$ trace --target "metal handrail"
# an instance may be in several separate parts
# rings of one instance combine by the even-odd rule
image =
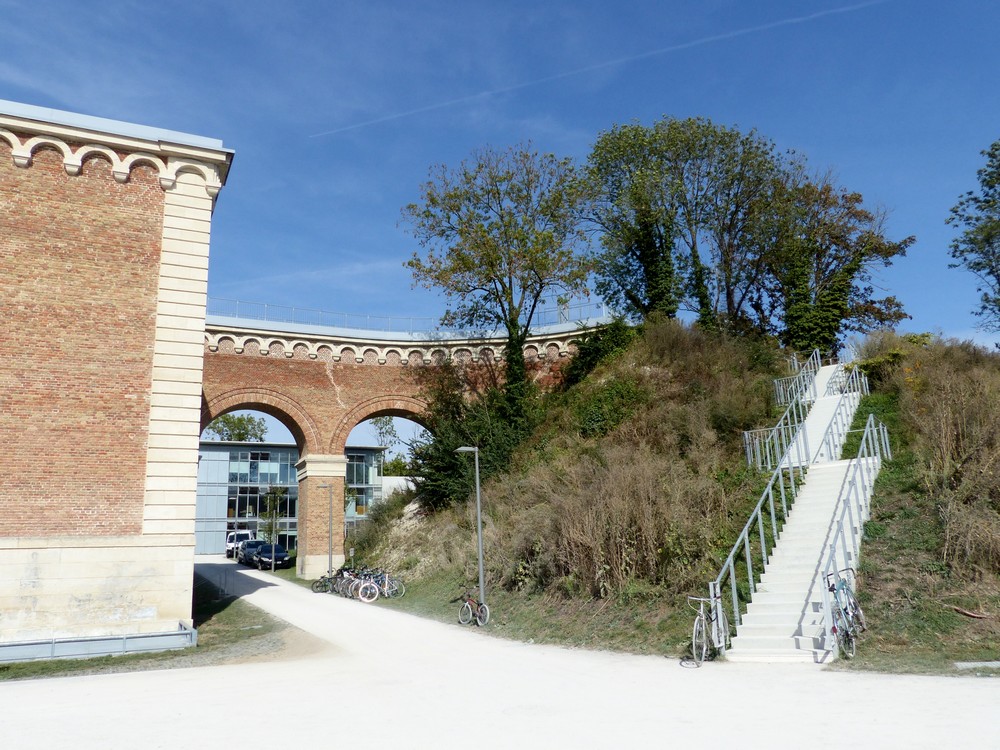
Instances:
[[[820,367],[820,354],[818,348],[799,369],[793,384],[787,388],[792,399],[775,427],[744,432],[744,447],[748,465],[755,466],[760,470],[770,470],[787,461],[793,452],[808,458],[810,454],[806,433],[801,428],[809,411],[810,405],[816,398],[816,376]]]
[[[775,402],[779,405],[787,405],[794,399],[800,380],[798,375],[795,375],[773,380]]]
[[[868,394],[869,390],[867,378],[859,368],[854,368],[846,378],[836,376],[844,372],[844,368],[841,364],[831,381],[840,384],[832,387],[839,388],[840,394],[835,411],[811,459],[812,464],[822,459],[828,461],[837,460],[851,425],[860,398]],[[827,395],[833,395],[831,387],[828,386]]]
[[[830,593],[826,585],[827,574],[856,566],[865,521],[870,517],[870,503],[875,479],[878,474],[883,459],[888,460],[892,458],[887,429],[883,423],[877,422],[871,413],[867,420],[857,457],[852,459],[835,508],[828,555],[818,574],[823,596],[825,649],[832,650],[836,647],[836,637],[832,630],[833,623]]]
[[[805,461],[776,466],[758,502],[732,548],[716,579],[708,584],[713,608],[722,608],[721,594],[723,581],[728,575],[733,615],[732,622],[738,626],[742,621],[740,613],[736,573],[736,566],[741,557],[745,561],[747,578],[751,595],[756,592],[751,534],[755,526],[760,545],[761,573],[766,566],[780,534],[779,522],[784,525],[796,496],[798,486],[805,474]],[[772,534],[769,546],[765,529],[765,510]],[[780,518],[776,506],[776,499],[780,500]]]

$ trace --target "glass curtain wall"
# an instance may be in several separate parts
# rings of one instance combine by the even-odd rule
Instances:
[[[345,534],[367,519],[367,515],[373,505],[382,499],[382,466],[383,454],[381,449],[363,452],[359,451],[353,452],[348,448],[347,457],[346,493],[345,502]]]
[[[228,492],[227,507],[227,530],[250,528],[260,538],[266,530],[267,498],[272,492],[277,518],[277,542],[290,551],[296,549],[297,533],[297,508],[298,490],[295,465],[299,455],[295,448],[274,448],[255,450],[232,447],[229,452]]]

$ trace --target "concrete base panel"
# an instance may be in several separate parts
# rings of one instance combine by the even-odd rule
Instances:
[[[162,632],[176,630],[180,622],[191,627],[193,580],[193,535],[183,535],[176,537],[61,538],[33,540],[9,539],[0,544],[0,643],[40,639],[69,638]]]
[[[328,554],[321,555],[300,555],[297,559],[297,577],[313,581],[328,572],[330,558]],[[346,557],[342,554],[333,554],[333,567],[334,571],[344,564]]]

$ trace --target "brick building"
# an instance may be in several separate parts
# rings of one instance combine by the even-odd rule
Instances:
[[[226,178],[233,154],[217,140],[0,101],[0,442],[7,465],[0,491],[0,644],[23,640],[169,631],[190,623],[196,492],[210,224],[216,197]]]

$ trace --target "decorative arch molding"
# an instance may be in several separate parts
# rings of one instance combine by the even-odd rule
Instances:
[[[64,140],[50,135],[39,135],[27,137],[23,140],[15,132],[0,128],[0,139],[10,146],[12,160],[17,167],[26,169],[32,166],[34,155],[41,148],[53,148],[62,154],[64,169],[69,176],[77,176],[81,173],[84,162],[89,158],[102,157],[111,164],[112,175],[117,182],[123,184],[128,182],[132,169],[139,165],[149,166],[157,172],[161,188],[165,191],[172,190],[176,185],[179,174],[192,173],[203,179],[206,192],[210,197],[215,198],[223,185],[218,166],[186,158],[171,156],[162,157],[151,152],[135,151],[122,155],[105,145],[94,143],[85,143],[74,147]]]
[[[227,391],[206,402],[203,395],[202,408],[201,427],[203,431],[212,420],[222,414],[239,409],[256,409],[272,415],[279,419],[283,417],[291,423],[286,425],[300,444],[300,454],[305,455],[310,452],[319,450],[321,441],[320,433],[313,419],[298,402],[274,390],[265,388],[241,388]]]
[[[366,419],[377,416],[391,416],[404,417],[420,423],[419,417],[427,410],[427,402],[415,397],[400,395],[390,395],[372,398],[358,404],[343,416],[335,429],[326,453],[335,454],[343,454],[350,433],[355,426]]]
[[[239,329],[209,323],[206,327],[205,345],[207,352],[255,356],[266,356],[339,362],[369,366],[385,365],[396,366],[412,366],[438,364],[447,359],[477,363],[497,363],[502,361],[503,342],[499,340],[473,341],[459,339],[448,343],[437,341],[386,342],[350,340],[331,336],[312,336],[297,332],[282,333]],[[579,332],[575,332],[529,338],[523,348],[529,360],[555,360],[572,355]]]

